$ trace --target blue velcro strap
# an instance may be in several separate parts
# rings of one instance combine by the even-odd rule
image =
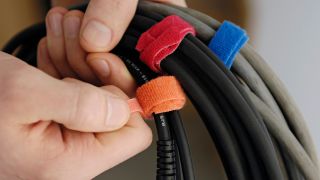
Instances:
[[[249,39],[249,38],[246,33],[246,31],[242,29],[238,26],[228,21],[224,21],[222,25],[219,28],[215,35],[212,39],[209,45],[209,47],[223,62],[226,66],[226,67],[230,69],[234,61],[235,57],[239,51],[245,44]]]

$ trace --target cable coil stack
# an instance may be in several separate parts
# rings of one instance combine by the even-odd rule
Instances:
[[[163,74],[175,76],[200,115],[218,151],[226,172],[228,179],[241,180],[255,179],[278,180],[286,179],[301,180],[320,180],[318,158],[311,137],[301,114],[284,86],[264,60],[248,45],[244,46],[238,54],[230,70],[225,66],[215,53],[208,48],[210,41],[220,27],[220,23],[210,17],[192,9],[148,2],[140,2],[137,12],[124,36],[118,46],[114,49],[114,53],[121,57],[138,84],[140,86]],[[158,136],[158,159],[157,180],[172,180],[179,179],[192,180],[196,179],[193,169],[190,151],[185,131],[178,110],[154,115]],[[141,62],[139,53],[135,48],[142,34],[169,15],[175,15],[179,16],[194,27],[196,31],[196,37],[188,33],[175,52],[168,56],[160,63],[161,73],[156,73]],[[12,39],[3,50],[20,58],[36,67],[36,51],[38,42],[46,33],[44,24],[38,24],[22,32]],[[75,8],[85,11],[86,5]]]

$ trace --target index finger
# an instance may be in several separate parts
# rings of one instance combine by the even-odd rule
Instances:
[[[86,11],[81,28],[80,39],[81,44],[84,49],[89,52],[107,52],[114,48],[121,38],[128,26],[130,22],[134,15],[137,6],[138,0],[91,0]]]
[[[123,35],[133,17],[137,7],[138,0],[91,0],[86,11],[83,22],[81,28],[80,38],[80,42],[83,48],[88,52],[108,52],[114,48],[118,43]],[[166,3],[183,6],[187,6],[185,0],[152,0],[156,2]]]

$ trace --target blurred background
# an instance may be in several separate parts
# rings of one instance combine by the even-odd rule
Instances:
[[[320,0],[303,0],[305,1],[294,0],[187,0],[190,7],[204,12],[221,21],[225,20],[230,20],[241,26],[247,30],[251,38],[250,42],[267,61],[284,82],[292,96],[293,96],[304,115],[320,154],[320,122],[318,118],[320,117],[320,94],[320,72],[318,68],[320,61],[319,57],[320,49],[318,42],[320,42]],[[183,111],[183,117],[186,122],[186,127],[191,146],[196,173],[198,179],[224,179],[225,175],[218,156],[214,147],[211,143],[208,135],[204,129],[202,123],[190,105]],[[44,19],[46,11],[48,8],[44,0],[0,0],[1,4],[0,9],[0,48],[11,37],[18,32],[28,26]],[[108,179],[129,179],[133,180],[148,179],[154,179],[156,163],[155,160],[155,145],[143,153],[100,176],[96,178],[97,180]],[[149,124],[153,127],[153,123]]]

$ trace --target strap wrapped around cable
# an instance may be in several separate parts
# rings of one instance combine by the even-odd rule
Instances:
[[[209,47],[222,61],[226,66],[226,67],[230,69],[235,59],[235,57],[240,50],[248,40],[249,39],[245,31],[238,26],[228,21],[224,21],[215,34],[210,42]]]
[[[142,114],[145,118],[150,118],[152,114],[156,114],[168,112],[182,109],[186,102],[186,98],[183,90],[176,79],[172,76],[161,76],[139,87],[136,93],[136,98],[129,100],[129,104],[132,112],[138,112]]]
[[[171,54],[176,50],[183,39],[186,35],[190,33],[190,34],[195,35],[195,30],[190,24],[183,20],[178,16],[173,15],[165,18],[160,22],[153,26],[148,30],[142,34],[137,44],[136,48],[140,53],[140,59],[146,64],[155,72],[160,72],[161,70],[160,65],[161,61]]]
[[[246,43],[248,38],[244,30],[229,22],[221,23],[197,11],[180,7],[141,1],[135,16],[119,44],[112,52],[120,56],[136,80],[139,87],[137,98],[129,101],[133,112],[141,112],[145,117],[152,114],[157,130],[157,180],[195,180],[187,137],[178,111],[183,105],[185,101],[182,88],[186,93],[201,117],[217,149],[228,179],[235,180],[260,179],[264,180],[283,179],[301,180],[305,179],[320,180],[318,160],[316,152],[302,116],[280,81],[270,69],[260,56],[248,45],[241,47]],[[39,24],[17,35],[4,49],[9,53],[14,53],[29,64],[36,65],[36,44],[45,34],[45,24]],[[160,73],[167,76],[157,78]],[[78,8],[84,11],[86,6]],[[228,70],[232,65],[232,71]],[[175,106],[171,107],[171,101]],[[171,86],[171,83],[178,85]]]

